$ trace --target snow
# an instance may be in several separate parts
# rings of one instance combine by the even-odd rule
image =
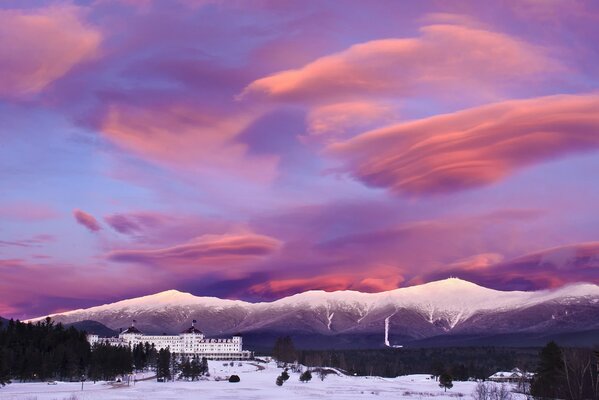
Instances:
[[[445,393],[429,375],[412,375],[393,378],[344,376],[328,375],[324,381],[320,381],[315,373],[309,383],[300,383],[298,373],[292,373],[290,378],[281,388],[275,385],[276,377],[283,371],[273,363],[259,364],[250,362],[236,363],[234,367],[223,367],[224,362],[210,361],[209,366],[212,377],[207,381],[185,382],[181,381],[160,383],[153,379],[137,382],[133,385],[85,382],[81,392],[81,383],[67,383],[60,382],[56,385],[48,385],[44,383],[14,383],[0,389],[0,400],[109,400],[142,399],[189,400],[201,398],[208,399],[241,399],[248,400],[284,398],[288,400],[313,399],[356,399],[365,398],[388,399],[422,399],[429,398],[443,400],[464,397],[469,398],[475,387],[476,382],[454,382],[454,387]],[[224,377],[235,373],[240,376],[242,382],[234,383],[213,380],[217,376]],[[525,399],[524,395],[515,395],[515,400]]]
[[[200,305],[217,309],[222,309],[236,306],[245,307],[252,306],[252,303],[245,302],[240,300],[234,300],[222,299],[214,297],[207,297],[195,296],[189,293],[183,292],[176,290],[168,290],[154,294],[137,298],[124,300],[113,303],[107,304],[86,309],[80,309],[48,315],[51,317],[59,315],[66,316],[80,314],[91,314],[104,311],[121,310],[127,310],[133,313],[141,310],[145,311],[152,310],[163,310],[168,307],[175,307]],[[35,322],[46,317],[39,317],[27,321]]]
[[[333,317],[335,313],[333,311],[332,313],[328,314],[327,319],[327,326],[328,330],[331,330],[331,326]]]
[[[385,318],[385,331],[384,342],[385,346],[390,347],[389,336],[389,321],[391,317],[390,315],[389,317]]]
[[[229,300],[212,297],[199,297],[175,290],[170,290],[156,294],[95,307],[84,310],[76,310],[54,315],[69,316],[72,321],[90,319],[102,312],[130,315],[150,311],[164,311],[165,309],[197,306],[209,308],[213,311],[221,311],[233,307],[241,307],[249,315],[254,312],[289,308],[318,309],[327,313],[326,327],[331,330],[333,310],[342,309],[352,310],[362,316],[355,322],[359,324],[371,311],[389,306],[397,310],[404,307],[418,311],[431,323],[437,320],[446,320],[451,329],[478,312],[519,309],[550,301],[570,302],[584,299],[595,303],[599,297],[599,286],[591,284],[575,284],[556,289],[533,292],[515,291],[500,291],[487,288],[456,278],[450,278],[415,286],[395,289],[387,292],[365,293],[350,290],[330,292],[315,290],[304,292],[271,302],[252,303],[236,300]]]

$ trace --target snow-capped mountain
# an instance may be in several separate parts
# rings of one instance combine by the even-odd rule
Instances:
[[[193,318],[207,335],[218,336],[241,332],[253,343],[265,345],[276,335],[292,334],[308,345],[312,343],[324,346],[331,343],[338,347],[358,347],[384,345],[386,336],[389,344],[406,344],[442,338],[449,340],[520,334],[529,337],[541,337],[586,332],[599,332],[599,286],[590,284],[576,284],[553,290],[531,292],[491,290],[460,279],[450,279],[378,293],[309,291],[270,302],[257,303],[196,296],[174,290],[100,306],[52,315],[53,319],[65,323],[87,320],[97,321],[115,330],[127,327],[134,318],[138,328],[149,333],[169,333],[181,331]]]

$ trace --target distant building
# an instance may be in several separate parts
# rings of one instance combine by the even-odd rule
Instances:
[[[523,371],[518,368],[515,368],[510,371],[506,372],[507,371],[500,371],[495,373],[488,378],[489,381],[499,382],[506,383],[511,383],[528,382],[533,378],[534,374],[532,373]]]
[[[168,349],[173,353],[186,356],[196,356],[205,357],[209,359],[230,360],[249,359],[253,357],[253,352],[242,349],[242,336],[236,335],[231,338],[205,338],[204,334],[195,327],[195,319],[189,328],[177,335],[146,335],[136,328],[134,320],[130,327],[120,333],[118,338],[102,338],[97,335],[91,334],[87,336],[88,342],[93,345],[100,342],[115,345],[128,346],[132,347],[140,343],[148,343],[155,346],[156,350]]]

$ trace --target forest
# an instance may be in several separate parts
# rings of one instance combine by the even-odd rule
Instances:
[[[581,348],[563,348],[551,341],[543,348],[462,347],[446,348],[410,348],[363,350],[305,351],[296,350],[290,336],[277,338],[273,348],[273,356],[278,360],[289,363],[297,360],[300,364],[312,367],[332,367],[340,369],[351,375],[392,377],[403,375],[424,373],[439,377],[446,374],[451,380],[462,381],[472,379],[485,380],[494,373],[500,371],[509,371],[515,368],[536,373],[528,389],[534,398],[589,399],[599,399],[599,349]]]
[[[148,347],[131,349],[123,347],[104,345],[90,346],[86,338],[86,333],[72,327],[66,328],[61,324],[56,324],[48,318],[35,324],[9,320],[0,321],[0,387],[13,380],[24,381],[43,381],[50,380],[77,381],[89,379],[94,380],[110,380],[120,375],[131,373],[135,369],[146,366],[156,358],[156,350]]]
[[[194,381],[208,372],[207,359],[198,357],[180,357],[172,355],[168,349],[158,350],[148,343],[136,345],[132,348],[99,343],[91,347],[86,338],[86,333],[72,327],[66,328],[60,323],[56,324],[49,318],[34,324],[10,320],[0,320],[0,387],[14,380],[23,382],[57,380],[63,381],[100,380],[113,380],[117,377],[148,369],[156,370],[158,379],[167,380],[177,377]]]

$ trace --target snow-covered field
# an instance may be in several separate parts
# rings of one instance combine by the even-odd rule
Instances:
[[[247,400],[278,399],[292,400],[301,399],[357,399],[366,398],[389,399],[469,399],[476,383],[472,382],[454,382],[454,387],[445,393],[428,375],[412,375],[393,378],[340,376],[328,375],[323,382],[314,373],[311,382],[305,383],[299,382],[299,374],[291,373],[290,379],[281,387],[275,385],[276,377],[283,371],[273,363],[256,365],[250,362],[224,367],[223,362],[211,361],[209,364],[211,376],[210,380],[205,381],[185,382],[181,381],[160,383],[153,379],[137,382],[133,385],[85,382],[81,391],[81,383],[58,383],[54,386],[43,383],[13,383],[0,389],[0,400],[71,400],[152,399],[195,400],[200,398],[209,400],[216,399],[242,399]],[[225,377],[235,373],[240,376],[242,382],[215,381],[215,377]],[[524,399],[524,396],[514,395],[514,400]]]

